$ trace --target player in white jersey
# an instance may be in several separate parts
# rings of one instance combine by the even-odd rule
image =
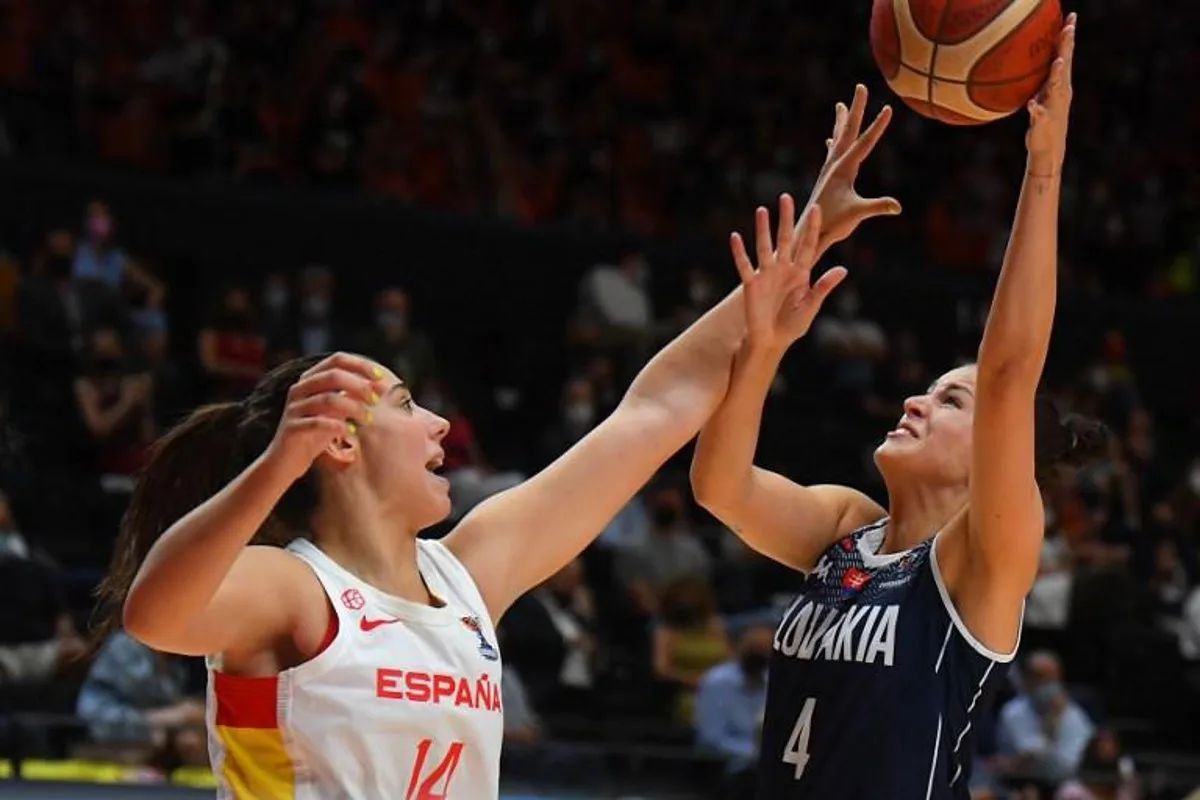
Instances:
[[[382,798],[410,800],[486,800],[497,797],[502,733],[499,660],[494,625],[514,600],[572,560],[669,457],[693,437],[719,403],[746,326],[739,289],[668,345],[638,375],[616,410],[563,456],[530,480],[479,505],[439,543],[417,539],[418,532],[445,518],[450,510],[447,481],[436,475],[448,422],[418,405],[398,376],[363,358],[347,354],[288,362],[267,375],[244,401],[201,408],[160,441],[133,495],[103,592],[110,627],[122,620],[128,633],[160,651],[207,656],[210,672],[208,719],[213,764],[224,798]],[[808,267],[819,249],[846,237],[868,217],[899,211],[893,199],[865,200],[852,187],[858,168],[883,132],[886,117],[823,171],[786,262]]]

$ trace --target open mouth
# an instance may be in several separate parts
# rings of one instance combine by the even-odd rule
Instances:
[[[443,468],[444,454],[440,453],[426,462],[425,468],[431,473],[436,475],[440,475]]]
[[[902,436],[907,436],[913,438],[918,438],[918,433],[915,427],[908,421],[902,421],[895,430],[891,431],[891,435]]]

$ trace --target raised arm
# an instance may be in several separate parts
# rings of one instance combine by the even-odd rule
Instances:
[[[279,640],[290,632],[300,610],[324,601],[321,589],[307,568],[279,548],[247,546],[285,493],[320,455],[338,450],[336,443],[347,436],[348,420],[363,419],[374,390],[372,365],[364,359],[338,353],[311,369],[291,389],[275,438],[263,454],[231,481],[197,507],[144,512],[154,499],[134,496],[123,533],[140,543],[156,536],[163,521],[174,521],[149,547],[126,596],[111,599],[123,602],[122,621],[129,634],[155,649],[191,655],[230,651]],[[240,412],[231,404],[201,409],[159,443],[157,453],[137,491],[141,493],[183,495],[183,489],[206,479],[200,451],[218,437],[232,437]],[[180,468],[193,470],[186,480],[179,475]],[[288,603],[277,602],[281,595],[290,599]]]
[[[810,570],[826,547],[841,533],[883,516],[884,510],[864,495],[847,487],[828,485],[806,487],[753,464],[765,399],[785,351],[806,333],[828,294],[844,279],[846,272],[841,266],[828,271],[810,286],[811,260],[789,262],[778,255],[789,250],[790,207],[781,213],[778,251],[772,251],[768,219],[764,209],[759,210],[756,227],[758,270],[753,269],[740,236],[733,236],[732,249],[744,291],[747,335],[735,363],[731,385],[723,402],[702,430],[692,462],[691,481],[696,500],[754,549],[779,562],[800,570]]]
[[[948,590],[965,625],[980,642],[997,652],[1011,651],[1019,631],[1022,602],[1036,576],[1044,529],[1043,507],[1035,477],[1035,398],[1048,349],[1056,302],[1057,236],[1060,188],[1072,91],[1070,80],[1076,17],[1072,13],[1060,35],[1058,55],[1042,95],[1028,104],[1031,120],[1027,136],[1028,162],[1010,238],[979,351],[975,399],[968,521],[939,539],[937,554]]]
[[[693,438],[720,402],[728,386],[732,360],[745,335],[744,309],[740,287],[657,354],[636,378],[616,410],[593,431],[552,464],[524,484],[487,500],[475,509],[447,536],[446,543],[471,571],[494,618],[498,618],[516,598],[555,572],[586,547],[671,455]],[[864,200],[855,194],[851,183],[858,164],[865,160],[887,121],[857,139],[845,124],[841,133],[848,143],[837,142],[840,159],[832,159],[813,193],[820,210],[829,212],[830,225],[822,233],[817,210],[801,219],[800,230],[789,231],[793,241],[805,241],[810,256],[816,252],[824,232],[826,245],[848,235],[859,222],[873,215],[896,212],[895,201]]]

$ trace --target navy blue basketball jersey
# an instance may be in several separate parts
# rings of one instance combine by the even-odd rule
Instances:
[[[852,533],[830,547],[803,583],[801,593],[786,612],[773,642],[758,778],[759,800],[821,799],[858,800],[962,800],[969,797],[973,728],[1003,678],[1012,655],[993,653],[974,639],[958,617],[941,580],[931,539],[909,551],[879,556],[886,520]]]

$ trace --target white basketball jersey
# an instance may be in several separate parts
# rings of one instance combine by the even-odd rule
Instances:
[[[211,760],[220,785],[218,797],[227,800],[493,800],[497,798],[502,737],[501,668],[494,630],[479,591],[465,567],[438,541],[417,540],[418,567],[430,591],[445,603],[441,608],[409,602],[379,591],[353,576],[306,540],[296,540],[287,549],[313,567],[336,612],[338,629],[330,644],[310,661],[271,677],[249,678],[226,675],[215,658],[209,662],[208,717]]]

